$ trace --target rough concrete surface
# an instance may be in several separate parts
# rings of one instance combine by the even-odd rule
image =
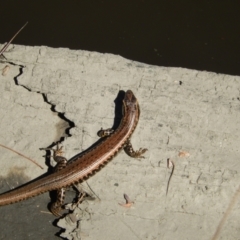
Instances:
[[[11,66],[5,76],[0,75],[1,82],[0,87],[1,95],[0,144],[10,147],[34,159],[43,166],[43,170],[27,160],[1,147],[0,173],[1,177],[0,191],[3,192],[46,173],[45,152],[38,149],[48,146],[65,136],[63,143],[65,155],[68,159],[86,149],[98,140],[97,132],[101,127],[106,128],[112,127],[115,115],[115,100],[120,90],[131,89],[138,99],[141,110],[140,122],[132,137],[133,148],[145,147],[149,149],[142,161],[130,158],[122,151],[104,168],[87,181],[100,200],[86,201],[74,211],[75,222],[69,219],[69,215],[58,223],[66,231],[63,236],[69,239],[100,239],[111,240],[124,239],[128,240],[151,239],[211,239],[216,229],[239,185],[240,175],[239,142],[240,114],[240,77],[186,69],[153,66],[125,59],[115,55],[65,49],[55,49],[47,47],[32,47],[12,45],[5,55],[8,60],[0,62],[0,69]],[[24,202],[0,208],[1,239],[37,239],[33,229],[28,236],[29,227],[36,226],[36,235],[42,228],[41,239],[58,239],[54,234],[60,230],[51,224],[55,217],[43,212],[47,212],[48,194]],[[221,232],[220,239],[240,239],[240,204],[238,199]],[[166,197],[167,183],[172,169],[167,168],[168,157],[176,164]],[[135,202],[131,208],[123,208],[118,203],[124,202],[124,192]],[[46,205],[40,204],[42,212],[32,219],[36,211],[37,204],[43,197]],[[15,228],[26,221],[26,215],[30,220],[21,228]],[[17,213],[24,208],[26,213]],[[72,122],[75,126],[68,131]],[[9,221],[8,214],[13,214]]]

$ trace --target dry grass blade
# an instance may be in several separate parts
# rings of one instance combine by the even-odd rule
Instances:
[[[42,169],[43,169],[43,167],[37,163],[37,162],[30,158],[12,149],[1,144],[0,145],[0,146],[9,150],[16,153],[17,154],[29,160],[38,166]]]
[[[28,23],[27,21],[24,26],[11,38],[9,42],[8,41],[0,51],[0,57],[1,55],[5,58],[3,54],[14,39],[21,31]]]
[[[212,236],[212,240],[217,240],[219,238],[220,234],[221,231],[228,217],[232,211],[233,208],[236,203],[236,201],[237,201],[240,194],[240,186],[239,186],[229,205],[219,224],[215,233],[213,237]]]

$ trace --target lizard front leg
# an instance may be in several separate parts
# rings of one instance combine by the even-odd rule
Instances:
[[[124,150],[128,156],[129,155],[130,157],[137,158],[144,158],[146,157],[142,156],[148,149],[144,148],[140,148],[140,149],[136,151],[134,150],[130,141],[130,139],[128,139],[124,145]],[[108,129],[102,129],[98,132],[98,136],[102,138],[106,137],[111,135],[114,131],[114,130],[110,128]]]
[[[103,138],[111,135],[114,131],[112,128],[104,129],[100,128],[102,129],[98,131],[97,135],[101,138]]]
[[[142,156],[148,149],[144,148],[140,148],[140,149],[135,151],[132,146],[131,141],[130,143],[130,139],[128,139],[125,144],[124,146],[124,150],[126,153],[127,154],[131,157],[136,158],[144,158],[146,157]]]

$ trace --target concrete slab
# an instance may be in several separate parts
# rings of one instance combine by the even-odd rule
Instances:
[[[135,148],[144,147],[149,149],[144,160],[139,161],[130,158],[123,152],[117,155],[105,168],[88,180],[88,183],[101,200],[97,201],[85,201],[75,213],[75,217],[81,215],[81,221],[76,220],[70,228],[64,219],[58,224],[67,229],[64,237],[70,239],[132,239],[210,239],[216,230],[219,222],[239,185],[240,176],[239,145],[240,112],[239,103],[240,77],[186,69],[153,66],[125,59],[119,56],[76,50],[11,45],[10,50],[4,54],[8,60],[0,63],[0,69],[10,65],[8,72],[5,76],[0,75],[1,82],[0,87],[1,95],[0,110],[1,114],[0,135],[0,143],[16,150],[34,159],[44,166],[44,152],[38,148],[46,147],[64,137],[63,145],[68,159],[86,149],[99,139],[96,134],[101,127],[106,128],[112,127],[114,120],[115,100],[120,90],[131,89],[138,99],[141,110],[140,122],[131,139]],[[0,171],[2,188],[6,189],[7,183],[15,176],[21,182],[36,178],[47,171],[47,166],[42,170],[30,162],[7,150],[1,149]],[[220,239],[238,239],[240,232],[239,225],[240,207],[239,200],[222,231]],[[175,162],[175,170],[170,183],[168,195],[166,196],[167,183],[171,172],[167,167],[167,158]],[[136,202],[131,208],[121,207],[118,203],[124,201],[123,192]],[[16,214],[18,210],[8,206],[0,208],[1,217],[3,209],[8,209]],[[20,184],[13,181],[8,188],[16,187]],[[3,220],[0,225],[6,230],[8,228]],[[15,217],[13,225],[22,221]],[[46,231],[46,239],[54,239]],[[28,217],[33,214],[34,208],[28,211]],[[10,228],[8,237],[12,235]],[[36,224],[30,220],[29,224]],[[74,123],[74,127],[68,130]],[[184,151],[186,154],[178,154]]]

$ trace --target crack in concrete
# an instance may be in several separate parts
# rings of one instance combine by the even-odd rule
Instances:
[[[71,137],[70,130],[75,127],[75,123],[69,119],[65,117],[64,113],[56,111],[56,105],[53,104],[49,101],[48,101],[46,93],[38,92],[34,92],[35,93],[41,94],[43,98],[43,101],[50,105],[51,106],[50,109],[52,112],[57,113],[58,117],[66,122],[66,123],[70,126],[65,129],[66,136]],[[19,73],[18,75],[14,77],[14,81],[17,86],[20,86],[26,89],[27,91],[32,92],[33,92],[30,88],[27,87],[21,84],[19,84],[18,78],[22,75],[24,74],[23,68],[24,70],[25,66],[16,64],[12,62],[7,62],[10,64],[15,66],[19,66]],[[65,139],[65,137],[61,137],[59,140],[47,147],[52,147],[58,143],[58,142],[62,143]]]

